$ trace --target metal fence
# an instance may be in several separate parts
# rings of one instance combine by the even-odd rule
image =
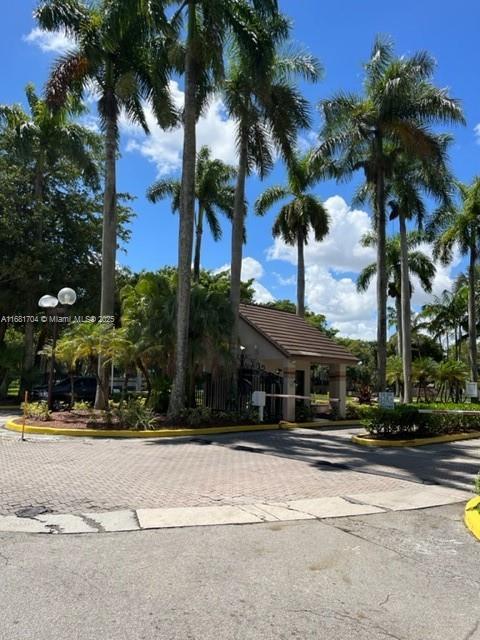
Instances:
[[[235,389],[233,376],[226,373],[222,374],[205,374],[204,378],[195,385],[195,406],[209,408],[215,411],[246,411],[252,408],[252,395],[254,391],[265,391],[267,395],[264,413],[264,420],[279,420],[282,416],[282,398],[271,397],[267,394],[281,394],[283,389],[283,380],[282,376],[266,371],[260,367],[243,367],[238,370],[238,382]]]

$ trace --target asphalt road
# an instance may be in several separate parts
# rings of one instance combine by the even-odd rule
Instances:
[[[461,504],[419,511],[397,512],[331,520],[180,529],[95,535],[50,535],[0,534],[0,640],[211,640],[267,640],[315,638],[321,640],[480,640],[480,545],[468,533],[462,523]]]

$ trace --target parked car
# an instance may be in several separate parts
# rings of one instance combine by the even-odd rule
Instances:
[[[94,402],[96,391],[96,381],[95,377],[82,376],[74,378],[74,401],[80,400],[90,402]],[[62,404],[71,402],[71,383],[70,378],[64,378],[54,384],[52,391],[52,401],[57,406]],[[32,400],[39,401],[44,401],[48,400],[48,385],[43,385],[32,388]]]

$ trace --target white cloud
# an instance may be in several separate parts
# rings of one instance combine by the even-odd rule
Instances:
[[[145,104],[145,116],[151,135],[146,135],[140,127],[128,121],[125,115],[121,116],[120,124],[122,133],[127,137],[126,149],[131,152],[136,151],[156,165],[158,175],[166,175],[180,169],[182,160],[183,138],[183,131],[181,127],[166,131],[162,130],[157,123],[151,106]],[[235,164],[237,157],[235,143],[236,131],[235,122],[227,117],[223,103],[219,97],[214,97],[211,101],[203,116],[199,119],[197,126],[197,149],[206,144],[211,148],[213,157],[218,158],[228,163]],[[182,107],[184,100],[184,93],[179,87],[177,81],[170,81],[170,88],[172,97],[177,107]]]
[[[311,235],[305,250],[305,264],[320,264],[340,273],[357,272],[375,259],[375,249],[361,247],[360,240],[365,233],[372,231],[370,216],[364,211],[350,209],[343,198],[337,195],[327,199],[324,203],[331,217],[330,234],[322,241],[317,243]],[[297,252],[296,247],[286,245],[280,238],[276,238],[273,245],[267,250],[267,260],[283,260],[293,264],[297,264]]]
[[[474,131],[477,143],[480,144],[480,123],[474,127]]]
[[[331,217],[330,233],[327,238],[319,243],[310,238],[305,251],[306,279],[306,304],[315,312],[325,314],[329,323],[343,335],[364,339],[376,339],[376,278],[373,278],[368,290],[359,294],[356,289],[356,275],[366,266],[376,260],[375,248],[362,248],[360,241],[363,235],[371,230],[371,219],[365,211],[351,210],[341,196],[333,196],[325,202]],[[453,283],[452,271],[460,262],[460,255],[456,251],[452,263],[446,267],[438,264],[431,295],[424,292],[416,278],[412,278],[414,289],[412,300],[412,306],[417,309],[430,300],[433,294],[440,295],[444,289],[450,289]],[[273,244],[267,251],[267,260],[282,260],[294,265],[297,261],[296,247],[289,247],[277,238]],[[274,274],[281,285],[292,285],[292,278],[283,279],[278,274]],[[425,243],[418,248],[432,257],[432,246]],[[392,300],[388,299],[388,304],[392,304]]]
[[[257,280],[263,277],[265,272],[261,263],[252,257],[245,257],[242,261],[241,276],[241,280],[245,282],[251,279],[254,279],[253,285],[255,302],[264,303],[274,301],[274,297],[268,289]],[[226,264],[214,271],[214,273],[220,273],[230,269],[230,264]]]
[[[23,36],[23,40],[28,43],[38,46],[43,52],[53,52],[61,54],[75,47],[75,41],[63,31],[45,31],[37,27],[31,30],[28,34]]]

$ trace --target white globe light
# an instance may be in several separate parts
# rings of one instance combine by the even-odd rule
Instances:
[[[44,308],[55,308],[58,304],[58,300],[56,297],[49,295],[44,295],[39,299],[38,303],[39,307]]]
[[[71,288],[65,287],[60,290],[57,297],[61,304],[70,306],[74,304],[76,300],[77,296],[75,291]]]

